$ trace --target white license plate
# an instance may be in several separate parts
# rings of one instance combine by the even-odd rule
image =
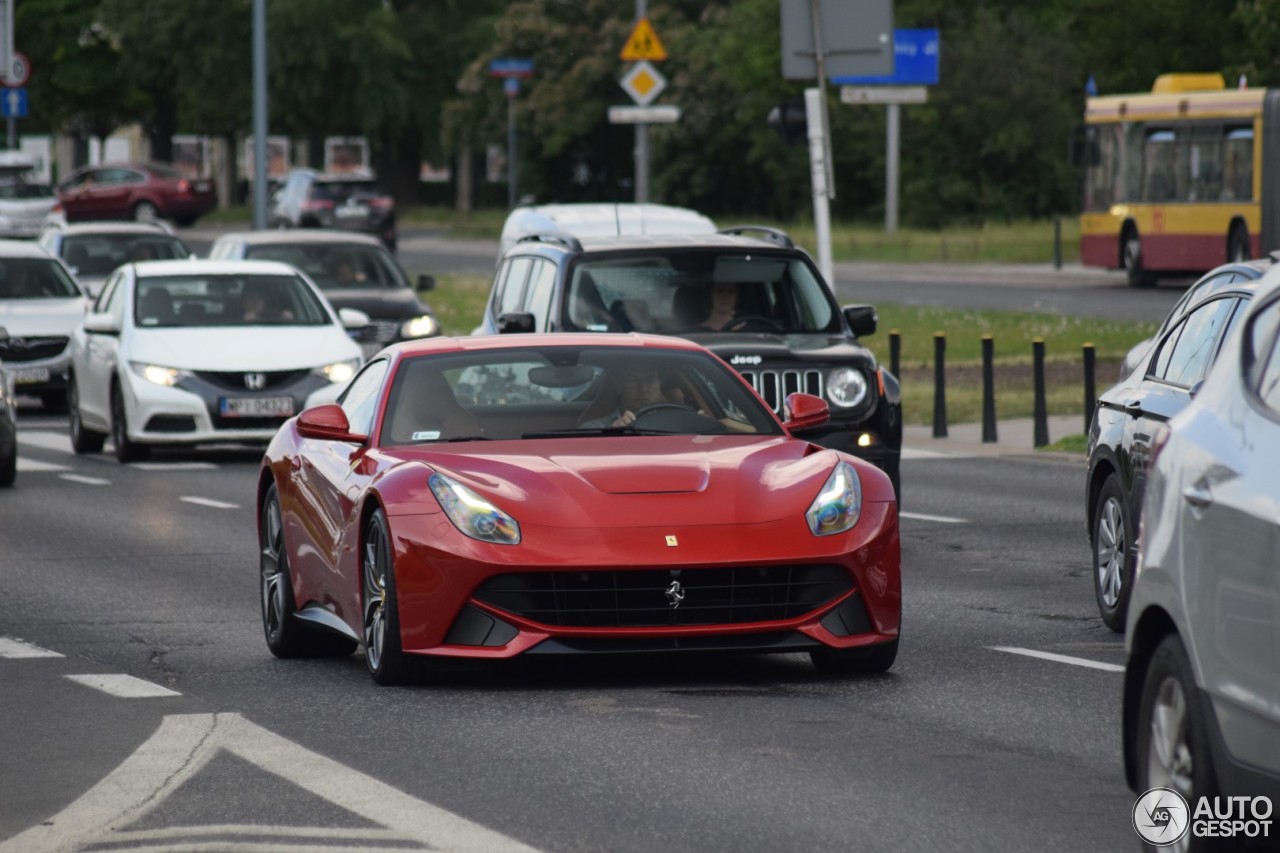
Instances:
[[[16,385],[31,384],[48,382],[50,378],[50,373],[48,367],[36,367],[34,368],[28,368],[10,369],[10,371]]]
[[[369,207],[362,205],[355,206],[344,206],[336,208],[336,214],[338,218],[359,218],[366,217],[369,212]]]
[[[294,412],[294,400],[290,397],[264,397],[260,398],[221,398],[220,403],[220,412],[223,417],[251,417],[292,416]]]

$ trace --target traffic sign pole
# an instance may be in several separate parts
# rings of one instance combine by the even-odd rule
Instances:
[[[649,126],[645,123],[635,124],[635,203],[646,203],[649,199]],[[636,0],[635,6],[637,23],[647,19],[647,0]]]

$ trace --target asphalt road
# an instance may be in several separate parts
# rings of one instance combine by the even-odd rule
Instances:
[[[912,457],[904,460],[904,636],[898,663],[886,676],[845,679],[819,677],[804,656],[570,660],[553,665],[522,663],[447,674],[427,686],[384,690],[371,682],[358,655],[343,660],[277,661],[265,649],[258,612],[253,497],[256,451],[155,455],[149,463],[120,466],[110,456],[76,457],[69,451],[64,420],[32,411],[21,417],[19,485],[0,497],[0,715],[0,851],[133,849],[148,845],[207,849],[275,842],[293,849],[364,849],[694,851],[1058,851],[1137,849],[1119,755],[1120,641],[1097,619],[1088,574],[1079,462],[1069,459]],[[159,689],[173,694],[124,698],[115,693]]]

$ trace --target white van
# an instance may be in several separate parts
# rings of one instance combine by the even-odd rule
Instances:
[[[715,233],[717,228],[711,219],[691,209],[651,203],[579,203],[575,204],[551,204],[519,207],[512,211],[505,223],[501,235],[500,258],[522,237],[532,234],[563,231],[576,237],[637,235]]]

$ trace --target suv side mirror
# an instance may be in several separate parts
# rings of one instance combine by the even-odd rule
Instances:
[[[533,333],[535,329],[535,319],[532,313],[504,313],[498,317],[496,327],[499,334],[516,333]]]
[[[878,319],[875,307],[871,305],[851,305],[842,307],[842,312],[853,334],[858,337],[863,337],[873,335],[877,328]]]
[[[350,330],[361,329],[369,325],[370,321],[369,317],[365,312],[355,309],[345,307],[338,310],[339,319],[345,329]]]
[[[419,274],[417,281],[417,289],[420,291],[427,291],[435,288],[436,282],[433,276],[426,274]]]

